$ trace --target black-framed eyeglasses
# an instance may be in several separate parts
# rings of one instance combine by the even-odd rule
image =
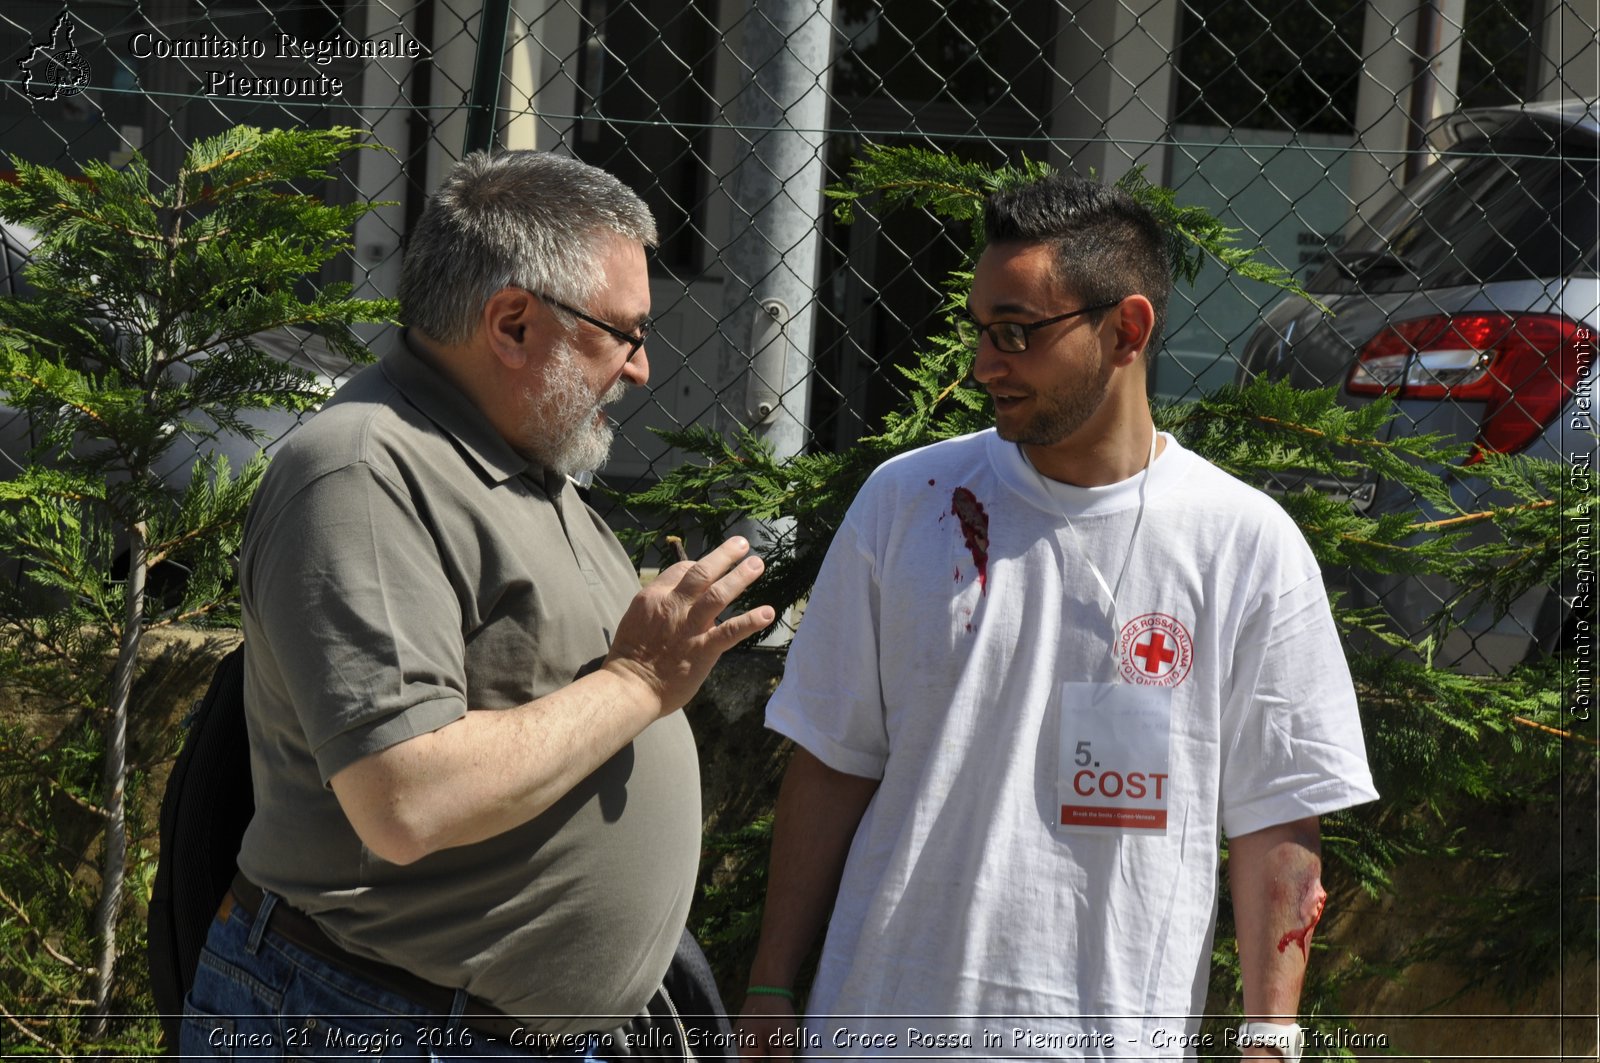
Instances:
[[[1029,323],[1004,321],[981,325],[970,314],[957,319],[956,326],[958,338],[967,348],[976,349],[983,334],[987,333],[997,350],[1008,353],[1021,353],[1028,349],[1030,334],[1037,330],[1075,317],[1116,306],[1123,300],[1118,299]]]
[[[630,361],[646,341],[653,327],[653,321],[647,319],[639,324],[637,334],[631,334],[591,315],[542,293],[529,289],[522,289],[550,305],[574,316],[602,330],[630,346],[624,362]]]

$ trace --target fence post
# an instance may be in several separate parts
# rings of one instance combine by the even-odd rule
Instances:
[[[732,237],[721,255],[726,277],[719,325],[722,347],[718,368],[718,427],[725,431],[747,424],[782,457],[800,453],[805,445],[809,413],[815,288],[819,250],[833,0],[752,0],[743,20],[740,58],[748,72],[727,112],[740,143],[738,158],[727,184],[733,204]],[[784,533],[785,528],[752,526],[739,529],[759,547]]]
[[[467,123],[462,156],[477,151],[489,151],[493,143],[506,45],[510,0],[485,0],[479,24],[479,37],[467,117]]]

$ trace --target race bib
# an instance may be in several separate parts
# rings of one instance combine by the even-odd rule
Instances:
[[[1101,834],[1112,832],[1165,833],[1172,790],[1170,767],[1171,687],[1069,682],[1061,685],[1058,784],[1058,832]]]

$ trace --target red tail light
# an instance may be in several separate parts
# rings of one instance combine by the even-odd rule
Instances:
[[[1363,347],[1345,385],[1352,394],[1394,394],[1407,399],[1443,399],[1486,403],[1475,450],[1467,464],[1481,460],[1487,452],[1512,453],[1527,447],[1553,422],[1576,386],[1581,360],[1577,353],[1580,325],[1559,315],[1531,314],[1472,313],[1431,316],[1390,325]]]

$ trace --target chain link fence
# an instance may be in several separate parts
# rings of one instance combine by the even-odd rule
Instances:
[[[385,203],[360,222],[353,251],[323,272],[371,296],[395,293],[405,235],[431,189],[470,143],[568,152],[617,173],[651,203],[663,233],[651,280],[657,325],[649,347],[652,384],[618,411],[619,438],[602,482],[623,489],[650,482],[680,460],[651,428],[753,425],[780,452],[843,447],[876,428],[901,399],[895,367],[913,363],[920,338],[941,329],[942,278],[962,260],[963,236],[911,211],[837,224],[821,191],[844,176],[866,143],[922,146],[990,165],[1032,158],[1110,181],[1134,167],[1235,227],[1339,312],[1331,319],[1213,266],[1175,294],[1152,391],[1175,401],[1260,374],[1340,388],[1351,402],[1403,387],[1397,431],[1428,430],[1561,460],[1593,449],[1593,428],[1571,415],[1588,404],[1597,296],[1600,53],[1593,0],[1018,0],[307,0],[286,4],[254,0],[74,0],[67,4],[12,0],[1,15],[0,145],[8,156],[64,167],[144,153],[158,174],[174,172],[186,144],[234,124],[361,127],[390,152],[361,152],[322,194]],[[1561,625],[1560,602],[1547,594],[1469,637],[1483,664],[1501,668]],[[1360,589],[1406,622],[1421,622],[1449,592],[1412,581]],[[336,381],[347,371],[308,336],[279,337],[282,354]],[[1337,486],[1366,508],[1414,504],[1364,482]],[[6,416],[0,441],[9,462],[26,447],[29,426]],[[11,284],[29,235],[9,230]],[[1473,329],[1492,338],[1470,351],[1456,339]]]

